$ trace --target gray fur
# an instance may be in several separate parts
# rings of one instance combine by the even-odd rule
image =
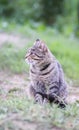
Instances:
[[[34,65],[34,63],[32,64],[31,62],[30,69],[30,92],[33,97],[34,97],[35,101],[41,104],[47,99],[47,102],[51,100],[51,102],[59,103],[64,102],[66,102],[67,92],[67,86],[66,82],[64,78],[64,75],[63,70],[60,64],[56,59],[51,53],[49,50],[48,51],[45,56],[43,56],[42,60],[39,59],[36,63],[36,60]],[[34,45],[33,48],[34,50]],[[36,46],[35,47],[36,49]]]

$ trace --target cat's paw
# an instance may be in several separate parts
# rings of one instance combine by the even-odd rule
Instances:
[[[41,104],[42,106],[43,102],[43,99],[41,95],[40,94],[36,94],[35,97],[35,102]]]
[[[49,101],[46,97],[45,99],[44,97],[43,104],[45,104],[49,103]]]

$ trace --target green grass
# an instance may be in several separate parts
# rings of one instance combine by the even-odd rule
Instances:
[[[8,119],[8,115],[12,113],[16,114],[20,114],[21,115],[19,120],[25,120],[27,123],[27,121],[31,122],[32,120],[32,122],[41,123],[39,122],[44,123],[45,126],[55,126],[59,128],[63,128],[65,130],[74,130],[75,127],[75,130],[78,130],[79,126],[79,109],[77,105],[78,104],[74,104],[67,106],[68,107],[64,110],[59,108],[58,109],[56,105],[51,106],[48,104],[43,106],[37,105],[39,104],[34,104],[32,100],[30,101],[25,97],[21,98],[23,97],[17,98],[19,97],[12,97],[8,96],[7,99],[0,99],[0,121],[4,120],[3,124],[5,125],[5,118],[7,118],[6,123],[9,121],[7,121]]]
[[[16,48],[10,44],[9,43],[5,43],[2,47],[0,51],[0,70],[7,70],[7,69],[11,71],[12,72],[17,73],[21,73],[26,71],[27,70],[27,66],[25,62],[25,49],[20,49],[20,50]]]

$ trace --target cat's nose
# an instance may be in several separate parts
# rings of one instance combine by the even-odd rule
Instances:
[[[36,39],[36,42],[41,41],[38,39]]]

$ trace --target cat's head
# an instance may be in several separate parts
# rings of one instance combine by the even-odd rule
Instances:
[[[44,42],[38,39],[37,39],[34,44],[27,52],[25,58],[26,61],[28,61],[28,63],[33,64],[35,64],[42,61],[43,60],[45,60],[48,52],[48,49]]]

